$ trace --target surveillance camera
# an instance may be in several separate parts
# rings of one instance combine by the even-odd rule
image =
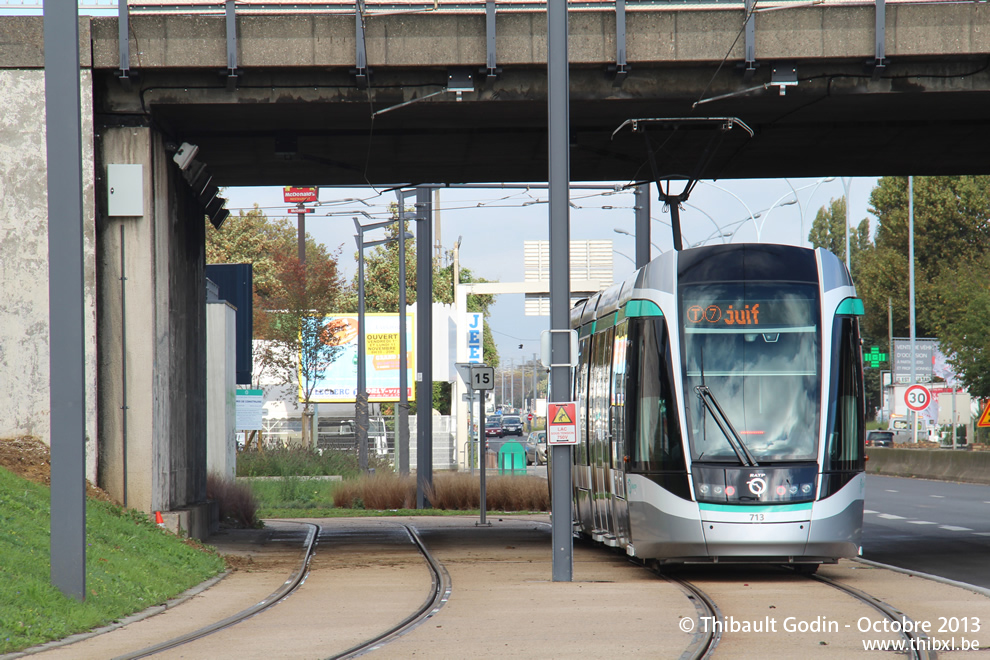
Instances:
[[[179,166],[180,170],[186,170],[192,163],[199,150],[198,146],[185,142],[183,142],[173,157],[174,162]]]

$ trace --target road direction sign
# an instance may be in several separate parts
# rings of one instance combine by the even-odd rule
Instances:
[[[547,445],[577,445],[576,408],[576,402],[565,402],[563,403],[548,403],[547,432]]]
[[[922,385],[916,385],[909,386],[905,392],[904,401],[908,408],[918,413],[928,407],[932,400],[932,395],[929,389]]]

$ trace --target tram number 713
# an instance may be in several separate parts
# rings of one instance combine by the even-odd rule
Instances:
[[[764,522],[764,513],[750,513],[750,522]]]

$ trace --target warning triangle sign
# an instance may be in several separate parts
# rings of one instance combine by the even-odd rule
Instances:
[[[990,401],[988,401],[977,423],[977,427],[990,427]]]
[[[551,423],[554,424],[573,424],[573,421],[568,414],[566,407],[562,406],[558,408],[558,409]]]

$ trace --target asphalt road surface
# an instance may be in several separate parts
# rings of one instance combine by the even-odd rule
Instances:
[[[867,481],[863,540],[864,558],[900,567],[919,571],[990,589],[990,486],[869,475]]]

